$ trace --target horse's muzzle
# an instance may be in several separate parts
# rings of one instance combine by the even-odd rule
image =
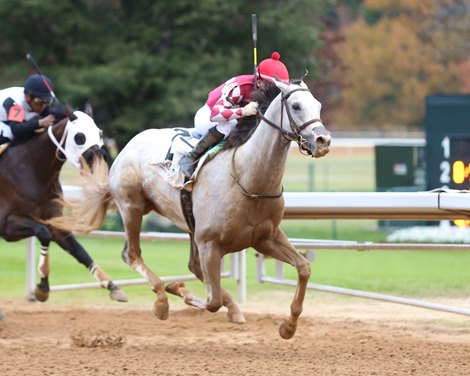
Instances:
[[[327,154],[329,151],[331,140],[331,135],[329,131],[324,128],[324,126],[319,126],[314,129],[313,136],[313,141],[310,146],[310,150],[312,157],[317,158],[321,157]]]

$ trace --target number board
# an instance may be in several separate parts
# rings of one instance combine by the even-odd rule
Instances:
[[[470,189],[470,95],[433,95],[426,98],[425,128],[426,132],[426,177],[428,190],[439,188],[464,189]]]

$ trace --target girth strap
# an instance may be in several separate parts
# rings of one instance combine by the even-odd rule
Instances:
[[[180,198],[183,215],[188,226],[190,230],[190,234],[193,234],[195,229],[195,219],[193,214],[192,201],[192,197],[191,192],[188,191],[184,189],[183,188],[180,192]]]
[[[195,220],[192,207],[192,193],[182,188],[180,195],[182,209],[184,218],[190,230],[189,234],[190,240],[190,264],[194,260],[199,260],[198,249],[196,244],[194,240]],[[199,263],[199,261],[196,262]]]

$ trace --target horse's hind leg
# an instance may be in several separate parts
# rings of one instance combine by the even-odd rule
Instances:
[[[184,282],[180,281],[175,281],[168,284],[164,289],[169,293],[181,297],[185,303],[191,306],[202,309],[206,309],[206,302],[191,293],[185,286]],[[190,270],[196,277],[202,281],[202,273],[200,269],[199,260],[196,246],[193,239],[193,237],[190,233],[190,258],[188,266]],[[195,266],[197,263],[197,267]]]
[[[152,291],[157,294],[157,299],[154,304],[153,312],[160,320],[166,320],[169,315],[169,305],[163,282],[151,269],[147,267],[141,255],[140,240],[140,233],[142,221],[143,211],[138,208],[131,208],[129,204],[121,205],[126,208],[125,210],[118,204],[125,228],[126,232],[127,238],[122,254],[123,260],[144,278],[145,278],[151,287]]]
[[[120,302],[127,302],[128,300],[124,292],[112,282],[111,278],[102,270],[100,266],[96,264],[86,250],[82,247],[73,234],[69,232],[57,231],[52,230],[55,242],[76,259],[80,263],[86,267],[96,280],[100,283],[101,287],[105,288],[109,291],[109,295],[112,300]]]
[[[183,282],[172,282],[166,286],[166,291],[172,294],[182,297],[186,304],[202,309],[206,309],[206,303],[199,298],[193,295],[190,291],[186,289]],[[246,322],[245,318],[237,304],[231,296],[225,289],[221,288],[221,292],[223,304],[228,309],[227,316],[228,320],[233,323],[242,324]],[[190,270],[197,278],[203,282],[203,275],[196,246],[191,236],[191,247],[190,258],[188,266]]]
[[[279,229],[272,238],[260,240],[254,247],[257,251],[265,255],[271,256],[276,259],[296,267],[298,275],[298,282],[294,298],[291,304],[291,314],[288,320],[283,321],[280,325],[279,332],[282,338],[287,339],[292,338],[296,330],[298,318],[301,314],[308,282],[311,272],[309,263],[307,259],[297,252],[293,245],[289,241],[285,234]]]

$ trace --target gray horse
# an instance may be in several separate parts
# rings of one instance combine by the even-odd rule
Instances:
[[[222,288],[220,283],[221,259],[224,255],[251,247],[261,253],[294,266],[298,273],[298,284],[292,304],[290,318],[281,323],[279,331],[282,338],[289,339],[295,334],[298,318],[302,311],[302,307],[310,274],[310,263],[298,253],[279,226],[283,217],[284,205],[282,182],[288,154],[292,141],[298,144],[300,150],[316,158],[321,157],[328,153],[331,139],[320,118],[321,105],[302,81],[290,84],[277,83],[270,89],[271,97],[265,107],[261,106],[256,127],[252,127],[247,139],[225,148],[199,170],[197,178],[192,186],[193,212],[196,224],[192,237],[195,244],[189,266],[190,270],[207,286],[207,300],[200,299],[191,294],[181,282],[173,282],[165,288],[163,283],[143,261],[140,245],[140,233],[143,215],[153,210],[169,219],[180,228],[189,232],[180,203],[180,190],[164,179],[152,163],[156,154],[169,149],[173,133],[171,129],[149,129],[135,136],[118,155],[109,173],[99,181],[91,179],[84,184],[84,200],[80,203],[81,221],[90,228],[97,228],[105,220],[105,213],[110,203],[115,203],[123,220],[127,238],[122,254],[124,261],[147,280],[157,297],[153,310],[158,319],[167,319],[169,310],[167,292],[183,297],[186,303],[213,312],[218,311],[222,305],[227,306],[229,322],[244,323],[245,319],[238,306],[227,291]],[[258,93],[257,98],[262,102],[264,96]],[[265,87],[265,101],[269,96]]]

